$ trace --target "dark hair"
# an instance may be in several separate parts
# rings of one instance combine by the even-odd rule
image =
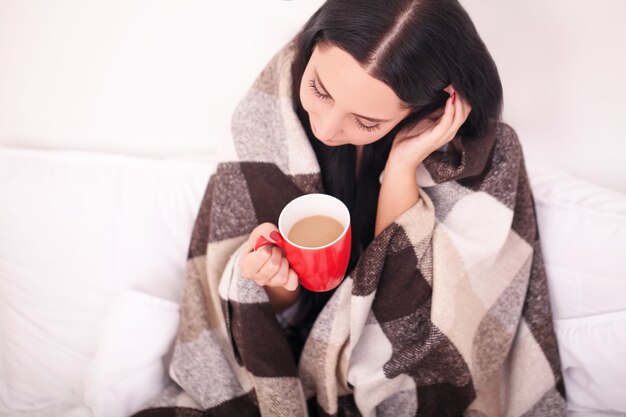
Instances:
[[[444,105],[449,96],[443,89],[451,83],[457,93],[471,104],[473,110],[457,134],[466,138],[479,137],[488,133],[500,118],[502,103],[502,87],[496,66],[468,14],[457,0],[327,0],[310,18],[295,38],[296,51],[292,67],[293,93],[293,104],[318,158],[326,192],[341,199],[350,209],[353,226],[353,247],[349,271],[354,267],[362,251],[373,239],[379,188],[379,177],[385,165],[393,139],[398,131],[408,124],[416,122]],[[372,76],[387,84],[413,112],[379,140],[364,147],[361,169],[357,180],[355,173],[356,148],[352,145],[330,147],[317,140],[311,131],[308,116],[300,101],[299,90],[302,77],[314,47],[320,42],[338,47],[347,52]]]

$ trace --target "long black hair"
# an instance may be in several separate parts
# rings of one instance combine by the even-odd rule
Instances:
[[[457,134],[467,140],[487,134],[500,118],[502,109],[502,86],[496,66],[468,14],[457,0],[327,0],[309,19],[295,38],[296,51],[292,67],[293,106],[300,119],[318,159],[326,192],[342,200],[350,210],[353,229],[353,245],[349,271],[354,267],[361,253],[373,238],[378,198],[380,188],[379,177],[385,166],[393,140],[398,131],[407,125],[418,121],[443,106],[450,95],[442,89],[451,84],[457,93],[471,104],[472,110]],[[412,112],[388,133],[377,141],[364,146],[359,175],[355,173],[356,147],[352,145],[330,147],[317,140],[311,130],[308,115],[301,105],[299,92],[303,74],[314,48],[319,43],[335,46],[350,54],[369,75],[387,84]],[[319,296],[317,304],[301,309],[303,315],[316,316],[326,297]]]

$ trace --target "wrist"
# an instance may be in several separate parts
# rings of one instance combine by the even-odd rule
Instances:
[[[401,173],[416,172],[418,166],[420,165],[427,155],[422,156],[422,155],[409,154],[401,148],[393,149],[390,153],[385,166],[385,171],[393,171]]]
[[[397,182],[397,181],[404,182],[410,181],[412,182],[416,182],[416,173],[417,167],[410,164],[406,164],[390,163],[388,162],[385,167],[382,179],[382,182],[390,181]]]
[[[301,290],[300,285],[294,291],[290,291],[282,287],[263,286],[263,287],[268,297],[271,305],[274,312],[277,314],[285,310],[292,305],[296,301],[300,294]]]
[[[415,204],[419,199],[419,187],[417,181],[416,168],[408,166],[394,164],[386,167],[382,181],[380,190],[375,228],[375,236],[377,236],[393,222],[396,218]]]

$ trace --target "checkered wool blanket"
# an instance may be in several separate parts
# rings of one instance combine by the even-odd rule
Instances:
[[[208,183],[191,238],[179,331],[171,360],[170,375],[174,382],[136,416],[406,416],[458,417],[509,416],[565,416],[564,390],[532,197],[516,132],[503,123],[486,138],[454,139],[461,153],[434,152],[417,170],[421,199],[371,242],[352,273],[343,281],[319,315],[305,345],[299,363],[294,363],[290,348],[262,287],[240,277],[238,270],[241,249],[253,228],[265,221],[276,223],[283,205],[299,195],[323,191],[318,162],[292,105],[290,67],[295,49],[292,40],[273,57],[235,111],[231,125],[237,160],[220,163]]]

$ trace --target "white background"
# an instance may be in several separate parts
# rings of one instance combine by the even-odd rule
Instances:
[[[98,150],[148,156],[201,156],[215,152],[226,136],[232,109],[273,54],[290,39],[323,1],[317,0],[245,0],[212,2],[196,0],[87,1],[83,0],[0,0],[0,146],[52,149]],[[505,92],[505,120],[517,130],[529,160],[558,167],[599,184],[626,192],[626,138],[620,126],[625,118],[626,30],[626,2],[622,0],[602,0],[591,3],[580,0],[527,0],[521,1],[465,0],[461,3],[467,8],[500,70]]]

